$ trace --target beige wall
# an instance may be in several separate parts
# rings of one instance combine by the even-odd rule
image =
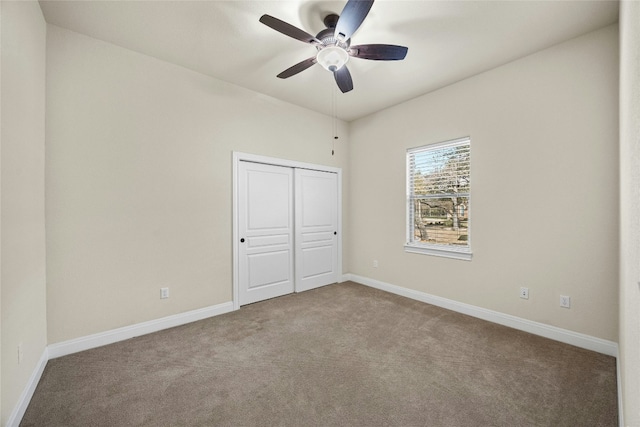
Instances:
[[[38,2],[2,2],[1,105],[1,236],[1,339],[2,351],[1,368],[2,412],[0,424],[5,425],[45,350],[46,344],[46,319],[44,194],[45,100],[45,60],[46,26]],[[24,355],[22,363],[18,364],[18,346],[21,342]]]
[[[346,125],[341,123],[342,137],[336,145],[336,156],[331,156],[332,119],[156,59],[50,25],[47,36],[47,146],[46,167],[48,322],[50,344],[232,300],[232,150],[344,168],[348,155]],[[159,300],[159,287],[170,287],[170,299]],[[345,172],[343,186],[348,189],[348,176]]]
[[[350,130],[351,154],[349,168],[351,177],[350,220],[350,272],[376,280],[617,342],[618,222],[618,61],[617,26],[609,26],[351,123]],[[474,256],[472,262],[405,253],[405,149],[464,136],[472,137],[471,243]],[[572,309],[559,308],[560,294],[572,296]],[[529,287],[530,297],[527,301],[517,297],[520,286]],[[372,268],[372,260],[379,260],[379,268]]]
[[[637,214],[640,210],[640,25],[640,1],[622,1],[620,7],[620,132],[621,232],[620,315],[620,358],[623,376],[622,384],[624,417],[625,425],[634,426],[640,425],[640,262],[640,225]]]

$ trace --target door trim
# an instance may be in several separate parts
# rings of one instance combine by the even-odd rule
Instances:
[[[342,169],[334,167],[276,158],[253,154],[238,152],[234,151],[232,154],[232,247],[233,269],[233,309],[236,310],[240,308],[239,295],[239,242],[238,219],[238,184],[239,162],[243,161],[273,165],[294,168],[336,173],[338,189],[337,199],[338,219],[337,224],[338,240],[337,244],[338,260],[337,271],[338,269],[338,277],[342,277],[342,173]]]

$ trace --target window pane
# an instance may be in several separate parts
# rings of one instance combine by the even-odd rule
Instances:
[[[412,243],[435,244],[466,247],[468,245],[469,197],[443,197],[437,198],[414,199],[412,208],[413,226]]]
[[[410,185],[414,196],[459,193],[468,193],[470,184],[470,148],[469,144],[465,144],[420,151],[410,154],[410,167],[412,171],[410,178]]]
[[[407,251],[451,257],[449,253],[466,254],[470,255],[459,259],[471,259],[469,240],[470,208],[470,138],[467,137],[415,148],[407,151],[407,193],[408,197],[407,226]]]

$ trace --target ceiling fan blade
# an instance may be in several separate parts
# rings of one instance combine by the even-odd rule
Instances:
[[[335,28],[335,38],[343,41],[350,39],[360,26],[368,14],[375,0],[349,0],[343,9]]]
[[[286,70],[277,75],[278,78],[284,79],[288,78],[305,70],[313,65],[317,62],[315,56],[314,56],[294,65]]]
[[[408,48],[403,46],[382,44],[367,44],[363,45],[351,46],[349,50],[349,54],[354,57],[363,59],[374,60],[383,60],[387,61],[394,60],[402,60],[407,56]]]
[[[351,76],[349,71],[346,65],[343,65],[341,68],[333,72],[336,82],[343,94],[353,89],[353,84]]]
[[[258,20],[262,23],[281,33],[298,40],[316,45],[321,45],[322,43],[314,36],[294,26],[274,17],[265,14]]]

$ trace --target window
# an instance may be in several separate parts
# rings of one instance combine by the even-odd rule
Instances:
[[[471,251],[469,235],[470,225],[470,138],[465,138],[409,149],[407,153],[407,240],[405,251],[436,255],[467,260],[471,260]]]

